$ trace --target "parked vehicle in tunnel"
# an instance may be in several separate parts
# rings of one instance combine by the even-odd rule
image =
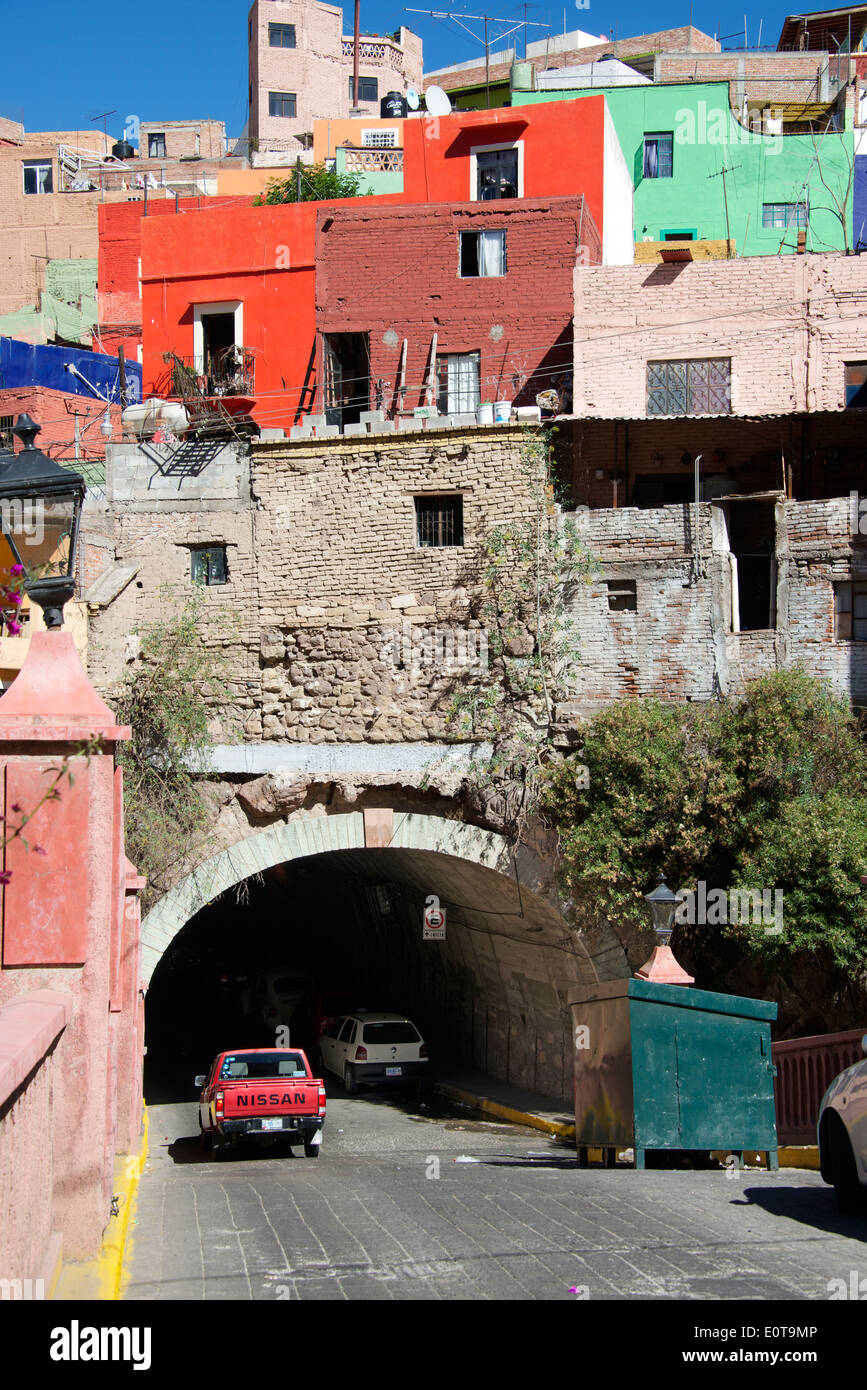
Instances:
[[[359,1085],[404,1082],[414,1080],[421,1083],[427,1078],[429,1061],[427,1045],[415,1025],[403,1015],[394,1013],[376,1013],[359,1011],[350,1015],[343,1015],[326,1028],[319,1041],[323,1067],[342,1079],[346,1094],[353,1094]]]
[[[299,1049],[240,1049],[218,1053],[207,1075],[196,1076],[196,1086],[201,1088],[199,1103],[199,1125],[203,1143],[209,1145],[215,1159],[241,1139],[250,1138],[263,1144],[282,1140],[294,1145],[303,1143],[305,1156],[318,1158],[326,1114],[326,1096],[323,1079],[314,1077],[305,1054]]]
[[[314,982],[311,976],[286,969],[261,970],[249,977],[244,994],[244,1011],[254,1018],[273,1034],[279,1026],[288,1026],[290,1030],[290,1040],[294,1041],[291,1028],[300,1007],[313,991]]]
[[[818,1128],[821,1174],[825,1181],[834,1186],[839,1208],[844,1212],[867,1211],[867,1056],[863,1060],[844,1070],[835,1078],[824,1095],[819,1109]],[[867,1054],[867,1033],[862,1040],[862,1049]]]

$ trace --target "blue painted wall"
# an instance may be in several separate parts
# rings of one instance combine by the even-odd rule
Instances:
[[[14,388],[40,386],[95,399],[84,383],[65,370],[65,364],[70,363],[105,397],[120,403],[118,359],[106,355],[73,348],[33,345],[7,337],[0,337],[0,388]],[[126,362],[127,400],[130,404],[140,402],[142,397],[142,368],[137,362]]]
[[[855,246],[867,246],[867,155],[863,156],[855,156],[853,212],[853,241]]]

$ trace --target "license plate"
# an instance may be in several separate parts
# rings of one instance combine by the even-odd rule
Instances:
[[[386,1076],[398,1076],[402,1075],[402,1068],[398,1066],[387,1067],[385,1069]]]
[[[263,1131],[275,1131],[282,1130],[283,1126],[282,1118],[278,1117],[264,1117],[261,1121],[261,1126]]]

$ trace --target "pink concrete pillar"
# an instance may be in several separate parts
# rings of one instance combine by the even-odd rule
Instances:
[[[72,1020],[59,1038],[53,1062],[59,1082],[53,1089],[51,1131],[43,1140],[53,1151],[51,1189],[43,1195],[53,1206],[53,1227],[62,1233],[64,1257],[79,1259],[95,1255],[110,1214],[113,1164],[119,1138],[125,1146],[133,1140],[131,1114],[141,1097],[140,994],[129,982],[138,951],[137,917],[128,910],[131,868],[123,852],[122,793],[115,757],[116,743],[131,736],[91,687],[67,630],[34,633],[23,669],[0,701],[0,784],[7,835],[4,866],[12,875],[4,889],[0,933],[0,1009],[25,992],[41,989],[62,991],[73,997]],[[10,830],[32,813],[21,838],[8,840]],[[56,798],[42,800],[60,772]]]

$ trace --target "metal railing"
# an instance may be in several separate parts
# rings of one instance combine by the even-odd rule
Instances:
[[[838,1073],[863,1058],[861,1039],[867,1029],[862,1028],[846,1032],[793,1039],[774,1043],[772,1047],[773,1060],[777,1070],[775,1093],[778,1141],[782,1145],[811,1145],[816,1143],[816,1127],[820,1103],[829,1084]]]
[[[171,382],[173,394],[186,401],[197,401],[213,397],[251,396],[255,388],[255,362],[253,350],[240,346],[233,346],[200,356],[182,357],[172,353],[164,354],[164,361],[171,365]]]

